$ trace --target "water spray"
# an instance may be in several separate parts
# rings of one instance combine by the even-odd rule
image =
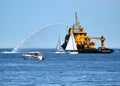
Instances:
[[[66,25],[62,23],[51,23],[53,24],[49,24],[42,27],[29,34],[29,35],[22,40],[20,42],[11,52],[12,53],[16,53],[21,46],[28,41],[28,40],[41,31],[49,27],[57,25]]]

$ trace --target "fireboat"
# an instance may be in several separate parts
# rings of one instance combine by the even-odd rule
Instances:
[[[106,48],[105,45],[105,37],[103,36],[99,37],[87,36],[87,32],[85,31],[84,27],[81,26],[79,22],[78,15],[77,17],[77,12],[75,12],[75,24],[73,24],[73,26],[69,28],[67,34],[66,34],[64,42],[61,46],[62,47],[64,51],[69,52],[85,53],[111,53],[115,50],[108,48]],[[95,48],[96,44],[95,42],[91,41],[93,39],[102,41],[101,42],[101,46],[97,48]]]

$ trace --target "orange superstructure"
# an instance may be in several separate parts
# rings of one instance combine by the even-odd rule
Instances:
[[[104,43],[105,39],[104,36],[99,37],[95,37],[87,36],[87,33],[84,28],[80,26],[79,20],[76,12],[75,15],[75,20],[76,20],[74,25],[73,26],[69,28],[69,31],[67,35],[66,33],[65,41],[63,45],[61,46],[65,49],[66,46],[71,32],[72,34],[73,32],[74,36],[76,45],[79,51],[79,49],[94,49],[95,47],[95,42],[92,42],[91,39],[96,39],[101,41],[101,49],[104,49],[105,48]]]

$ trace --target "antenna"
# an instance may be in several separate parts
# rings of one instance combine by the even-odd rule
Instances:
[[[75,14],[76,26],[80,25],[79,24],[79,20],[77,14],[77,12],[75,12]]]

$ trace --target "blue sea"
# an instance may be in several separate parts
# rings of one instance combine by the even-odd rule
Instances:
[[[115,49],[115,52],[114,52],[110,54],[79,54],[75,55],[67,54],[59,54],[55,53],[55,49],[23,49],[16,53],[5,53],[6,51],[10,51],[13,49],[0,49],[0,86],[120,86],[120,49]],[[44,57],[45,57],[45,60],[41,61],[36,59],[24,59],[22,55],[24,53],[28,52],[30,51],[40,51],[42,52]]]

